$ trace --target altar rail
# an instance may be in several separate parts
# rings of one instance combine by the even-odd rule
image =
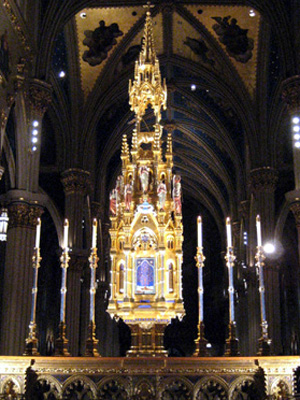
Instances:
[[[298,383],[300,374],[300,357],[296,356],[286,357],[235,357],[227,358],[223,357],[213,358],[108,358],[66,357],[9,357],[1,356],[0,361],[0,399],[49,399],[80,399],[131,400],[135,399],[144,400],[178,400],[216,400],[261,400],[265,399],[280,400],[300,398]]]

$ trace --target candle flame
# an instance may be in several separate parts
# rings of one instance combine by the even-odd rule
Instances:
[[[69,224],[68,219],[65,219],[64,224],[64,226],[69,226]]]
[[[257,215],[256,220],[256,222],[260,222],[260,215]]]
[[[202,221],[202,220],[201,216],[198,216],[197,221],[199,223],[203,222]]]
[[[96,226],[97,226],[97,220],[95,217],[93,220],[93,225]]]
[[[41,225],[41,220],[38,216],[37,221],[37,225]]]
[[[226,225],[230,225],[230,217],[227,217],[226,220]]]

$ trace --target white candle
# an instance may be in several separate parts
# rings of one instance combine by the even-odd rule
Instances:
[[[93,222],[92,240],[92,248],[96,248],[97,242],[97,219],[94,219]]]
[[[227,239],[227,245],[228,247],[232,247],[232,243],[231,226],[230,219],[231,218],[227,217],[226,222]]]
[[[35,247],[38,248],[40,247],[40,243],[41,227],[41,219],[39,218],[37,218],[36,232]]]
[[[197,223],[198,231],[198,246],[201,250],[202,246],[202,220],[201,216],[198,216],[197,220],[198,224]]]
[[[257,246],[262,246],[262,242],[261,229],[261,224],[260,217],[261,216],[257,215],[256,220],[257,237]]]
[[[66,249],[68,248],[68,238],[69,228],[69,224],[68,219],[65,219],[64,224],[64,243],[63,248]]]

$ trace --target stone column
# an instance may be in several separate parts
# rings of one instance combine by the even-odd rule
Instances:
[[[68,272],[67,289],[66,319],[67,331],[66,337],[69,339],[69,350],[72,356],[77,356],[79,353],[80,346],[79,342],[86,340],[82,336],[80,339],[80,325],[85,322],[81,320],[81,281],[84,267],[88,267],[89,250],[83,249],[83,234],[82,223],[87,191],[89,183],[89,172],[76,168],[65,170],[61,177],[65,192],[65,216],[69,221],[69,234],[70,260]]]
[[[263,167],[251,171],[251,183],[252,199],[250,221],[250,250],[254,255],[256,252],[257,241],[256,236],[256,215],[259,214],[261,218],[262,235],[263,243],[274,240],[275,214],[275,209],[274,194],[278,178],[275,170],[270,167]],[[269,324],[269,334],[272,341],[272,353],[279,354],[282,352],[281,339],[281,325],[280,304],[280,287],[279,268],[268,260],[266,260],[266,265],[264,270],[265,278],[266,302],[266,313]],[[257,291],[257,297],[260,295]]]
[[[286,199],[290,204],[290,208],[294,215],[296,222],[297,229],[298,235],[298,245],[299,263],[300,261],[300,219],[299,221],[300,213],[300,149],[293,146],[294,173],[295,181],[295,190],[286,193]],[[285,80],[282,84],[282,99],[286,104],[289,115],[291,119],[296,116],[300,118],[300,74],[292,77]],[[292,125],[291,127],[291,136],[296,132],[292,132]]]
[[[294,116],[300,118],[300,75],[296,75],[285,80],[282,84],[282,98],[286,105],[291,121]],[[300,149],[294,146],[293,147],[294,174],[295,178],[295,190],[298,191],[300,190]],[[294,137],[295,132],[292,131],[292,125],[291,127],[291,136]]]
[[[290,205],[290,209],[292,212],[294,216],[296,224],[297,231],[298,245],[298,256],[300,261],[300,197],[298,201],[294,200]]]
[[[29,94],[28,98],[30,107],[29,111],[30,115],[28,123],[29,127],[28,148],[30,152],[28,178],[28,189],[34,192],[38,192],[39,184],[39,168],[41,144],[42,121],[45,113],[51,101],[52,95],[52,89],[50,85],[43,81],[34,78],[30,83],[29,90]],[[39,124],[35,127],[33,124]],[[32,134],[36,132],[36,135]],[[33,141],[37,140],[37,142]]]
[[[31,294],[33,279],[33,273],[32,260],[35,236],[35,229],[38,217],[41,217],[42,212],[42,207],[30,203],[19,199],[18,201],[13,201],[8,205],[9,221],[5,264],[4,277],[4,289],[3,306],[1,318],[1,354],[6,355],[22,355],[25,349],[25,340],[28,334],[28,328],[30,320],[31,298]]]

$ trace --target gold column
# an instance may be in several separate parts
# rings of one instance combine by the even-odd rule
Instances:
[[[24,348],[24,344],[30,319],[31,297],[33,276],[32,259],[34,246],[35,230],[37,222],[37,218],[41,217],[43,211],[41,207],[21,200],[12,202],[8,205],[9,223],[8,229],[4,277],[4,290],[1,329],[1,354],[10,355],[19,355],[23,354]]]
[[[132,286],[131,284],[132,290],[132,296],[131,296],[133,300],[135,297],[135,262],[134,251],[132,251],[131,254],[131,262],[132,278]]]
[[[287,79],[283,82],[281,87],[282,91],[282,99],[286,104],[289,115],[291,119],[296,116],[300,118],[300,75],[296,75]],[[295,186],[295,190],[300,190],[300,156],[299,151],[300,149],[293,146],[293,156],[294,168]],[[293,134],[291,126],[291,136],[295,135]]]
[[[182,296],[182,254],[180,253],[181,254],[176,254],[177,260],[177,267],[176,271],[177,275],[177,281],[178,287],[179,301],[182,301],[183,297]]]
[[[128,302],[129,300],[128,294],[128,290],[129,272],[129,250],[125,250],[127,251],[124,251],[125,257],[125,271],[124,288],[124,302]]]
[[[164,265],[164,261],[165,251],[161,250],[159,251],[161,259],[160,260],[160,266],[161,288],[161,296],[160,300],[163,301],[165,301],[165,292],[164,294],[165,284],[164,280],[165,276]]]

